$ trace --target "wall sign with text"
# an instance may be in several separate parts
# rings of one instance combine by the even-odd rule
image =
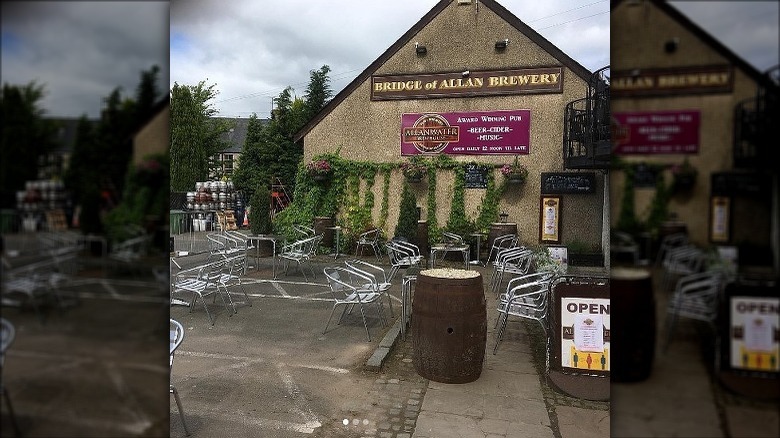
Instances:
[[[700,66],[657,69],[635,69],[612,72],[610,87],[611,98],[653,96],[663,96],[687,94],[726,93],[731,92],[733,88],[733,68],[728,65],[712,65],[708,66]]]
[[[617,112],[613,113],[612,127],[613,141],[613,153],[621,155],[636,154],[696,154],[699,150],[700,110],[680,110],[678,111]]]
[[[402,113],[401,124],[401,155],[405,156],[423,154],[479,155],[518,155],[529,154],[531,110],[510,110],[506,111],[435,113]]]
[[[542,67],[536,68],[490,71],[476,71],[424,74],[386,75],[371,77],[371,100],[389,100],[434,98],[466,96],[563,93],[563,67]]]
[[[754,371],[780,372],[780,298],[736,296],[731,296],[729,306],[731,326],[730,335],[730,364],[732,368]]]
[[[561,297],[560,312],[561,333],[560,346],[560,367],[604,373],[610,371],[610,298]]]

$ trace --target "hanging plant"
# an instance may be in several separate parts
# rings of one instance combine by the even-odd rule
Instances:
[[[690,164],[687,156],[681,165],[674,165],[671,167],[671,171],[673,178],[672,187],[673,191],[677,193],[691,190],[695,184],[697,175],[697,169]]]
[[[504,164],[500,169],[503,176],[506,178],[507,182],[516,184],[525,182],[528,176],[528,169],[523,165],[519,163],[518,156],[515,156],[514,162],[510,164]]]
[[[427,172],[427,166],[422,163],[414,161],[409,161],[401,164],[401,170],[407,181],[414,183],[420,182]]]
[[[326,180],[330,178],[332,174],[332,167],[329,161],[324,159],[319,159],[321,160],[316,160],[309,163],[306,168],[309,175],[316,181],[321,181]]]

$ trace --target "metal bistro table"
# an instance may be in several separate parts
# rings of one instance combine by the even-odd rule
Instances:
[[[245,238],[249,241],[270,241],[273,247],[272,254],[272,264],[273,280],[277,279],[276,266],[277,251],[276,250],[277,245],[277,241],[283,241],[285,237],[277,235],[250,235]],[[259,271],[260,249],[259,244],[255,246],[255,261],[256,267]]]
[[[340,226],[334,226],[332,227],[326,227],[326,229],[333,230],[335,234],[335,248],[334,259],[337,259],[339,257],[340,243],[340,234],[342,227]]]
[[[482,233],[475,233],[477,232],[469,234],[470,237],[474,237],[476,240],[476,256],[474,260],[470,260],[469,264],[476,265],[480,265],[485,266],[485,264],[480,260],[481,244],[482,237],[486,236]]]
[[[407,326],[411,316],[411,309],[412,293],[413,287],[416,282],[417,276],[421,270],[419,267],[413,266],[406,270],[402,278],[402,294],[401,301],[402,299],[401,330],[401,335],[404,340],[406,339]]]
[[[435,245],[431,247],[430,254],[430,268],[435,268],[435,254],[438,252],[443,252],[446,257],[446,253],[451,252],[461,252],[463,256],[464,264],[464,269],[469,270],[470,249],[470,245]]]

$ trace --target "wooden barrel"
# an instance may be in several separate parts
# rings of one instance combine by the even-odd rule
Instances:
[[[647,379],[651,373],[655,349],[656,325],[652,279],[649,271],[643,269],[614,267],[610,271],[611,316],[611,328],[610,332],[612,349],[611,368],[611,380],[618,382],[629,382]]]
[[[314,222],[314,227],[316,235],[323,234],[323,238],[320,245],[331,249],[334,245],[334,230],[328,228],[334,227],[335,223],[335,219],[331,217],[315,217]]]
[[[417,277],[412,307],[413,363],[418,374],[430,380],[443,383],[468,383],[478,379],[482,370],[485,352],[487,331],[486,323],[486,303],[481,275],[477,271],[454,269],[431,269],[421,271]]]
[[[517,234],[517,223],[491,223],[488,236],[487,247],[492,248],[494,240],[498,237],[503,235],[510,234]]]

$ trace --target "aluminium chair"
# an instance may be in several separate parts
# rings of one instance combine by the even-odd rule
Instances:
[[[673,233],[663,237],[660,243],[655,262],[655,266],[660,266],[664,260],[668,257],[668,252],[674,248],[681,247],[689,244],[688,236],[684,233]]]
[[[519,247],[509,248],[500,252],[495,262],[493,274],[491,278],[491,291],[497,296],[503,282],[505,274],[516,276],[520,276],[528,274],[533,260],[533,251],[527,248]]]
[[[247,261],[247,254],[243,253],[228,259],[223,268],[218,280],[219,284],[223,289],[233,309],[233,313],[237,313],[234,302],[232,298],[230,289],[237,286],[241,288],[245,298],[245,303],[251,307],[252,303],[249,298],[243,283],[243,277],[246,273]]]
[[[11,322],[4,318],[0,318],[0,389],[7,405],[13,429],[16,436],[21,436],[20,430],[18,426],[10,397],[2,377],[2,371],[4,368],[4,362],[5,354],[7,350],[13,342],[15,338],[15,328]]]
[[[202,302],[212,327],[214,322],[204,298],[211,296],[216,300],[216,295],[219,295],[222,300],[226,310],[231,317],[233,313],[228,307],[228,304],[220,290],[220,285],[219,281],[226,263],[225,261],[218,261],[181,271],[177,274],[172,289],[172,293],[181,292],[189,292],[192,296],[189,304],[190,312],[192,312],[193,306],[199,297]]]
[[[359,235],[356,244],[356,248],[355,255],[362,255],[363,247],[366,246],[370,246],[374,252],[377,260],[380,260],[381,248],[379,244],[379,240],[381,237],[381,230],[377,228],[370,230],[365,232]],[[357,251],[360,250],[360,253]]]
[[[372,342],[366,319],[364,305],[373,304],[377,306],[378,319],[384,328],[385,324],[382,310],[381,293],[371,290],[363,289],[363,285],[372,282],[371,278],[346,267],[336,266],[338,267],[325,267],[323,271],[327,279],[334,302],[332,309],[324,330],[323,334],[327,333],[328,326],[337,307],[344,306],[344,309],[338,321],[339,324],[348,310],[355,306],[359,306],[363,322],[368,338],[368,342]]]
[[[431,267],[435,267],[435,255],[438,251],[442,253],[441,259],[442,261],[448,252],[459,252],[462,254],[464,261],[464,267],[468,267],[469,259],[470,246],[466,244],[462,236],[447,231],[443,232],[441,241],[431,247],[431,254],[430,261]]]
[[[722,286],[722,271],[708,271],[684,276],[677,281],[674,293],[668,301],[666,319],[666,338],[663,350],[667,350],[672,338],[677,321],[681,317],[705,322],[711,329],[715,330],[715,322],[717,317],[719,296]]]
[[[702,250],[691,244],[681,246],[672,248],[666,254],[665,260],[662,263],[663,274],[662,277],[662,291],[666,292],[670,290],[674,283],[675,278],[700,272],[702,268],[705,256]]]
[[[185,332],[182,325],[177,321],[173,319],[170,319],[170,326],[169,361],[170,365],[169,369],[169,373],[172,373],[172,366],[175,352],[183,340]],[[170,384],[170,393],[173,394],[178,408],[179,414],[187,437],[191,435],[187,427],[187,426],[182,406],[178,392],[173,384]]]
[[[389,304],[391,318],[394,318],[394,314],[392,304],[392,298],[388,291],[392,287],[392,283],[388,281],[387,276],[383,268],[361,260],[356,259],[345,261],[345,264],[351,269],[371,278],[371,282],[364,285],[364,288],[371,287],[375,288],[376,291],[381,293],[386,296]]]
[[[423,260],[418,248],[412,244],[398,241],[390,241],[385,244],[390,261],[391,269],[388,278],[389,283],[393,279],[396,273],[401,269],[407,269],[413,266],[420,267]]]
[[[285,275],[287,275],[290,261],[294,261],[298,269],[303,275],[305,280],[309,281],[303,268],[304,265],[308,265],[314,279],[315,273],[311,265],[310,261],[316,254],[316,250],[324,235],[320,234],[290,243],[282,247],[278,257],[285,261]]]
[[[491,247],[486,264],[491,263],[497,255],[500,250],[517,246],[519,238],[516,234],[505,234],[495,238]]]
[[[517,277],[510,282],[505,293],[501,297],[497,309],[499,313],[497,324],[500,320],[500,327],[496,337],[496,342],[492,354],[496,354],[499,344],[502,339],[509,317],[514,316],[539,322],[548,340],[546,323],[551,281],[554,275],[550,272],[541,272],[525,277]]]

